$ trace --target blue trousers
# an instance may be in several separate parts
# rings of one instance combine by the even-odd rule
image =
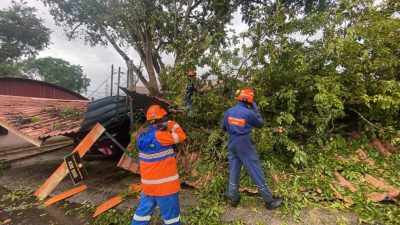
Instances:
[[[191,98],[191,96],[187,96],[187,94],[184,99],[187,106],[189,110],[189,114],[190,114],[192,113],[193,101]]]
[[[233,200],[239,200],[239,184],[240,172],[243,165],[244,165],[254,184],[257,188],[265,203],[266,202],[271,202],[273,199],[272,193],[270,191],[265,179],[263,171],[260,163],[259,158],[254,147],[251,142],[251,137],[246,135],[247,136],[238,136],[230,140],[228,148],[228,155],[230,172],[228,193],[229,197]]]
[[[179,198],[178,193],[165,196],[152,196],[146,195],[142,193],[140,199],[139,205],[136,210],[132,221],[132,225],[145,225],[149,224],[152,215],[156,206],[158,206],[160,211],[161,216],[164,221],[164,224],[173,225],[180,225],[180,219]]]

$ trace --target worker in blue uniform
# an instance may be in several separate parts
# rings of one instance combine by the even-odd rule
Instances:
[[[189,115],[191,115],[192,111],[193,105],[192,95],[196,92],[198,92],[198,91],[195,84],[196,82],[196,77],[197,73],[194,71],[190,71],[187,73],[188,83],[187,81],[186,91],[184,99],[189,111]]]
[[[228,132],[229,136],[228,152],[230,175],[228,189],[226,196],[230,199],[232,207],[236,207],[239,203],[240,199],[239,190],[239,179],[241,168],[244,165],[253,182],[257,188],[265,203],[265,207],[268,209],[274,209],[281,205],[284,199],[277,197],[273,197],[266,182],[259,158],[253,145],[252,146],[251,133],[252,127],[259,128],[264,127],[264,122],[258,111],[257,105],[254,101],[254,94],[251,90],[246,88],[237,92],[237,99],[239,102],[236,106],[229,109],[226,111],[222,124],[222,129]],[[250,106],[253,110],[249,109]]]

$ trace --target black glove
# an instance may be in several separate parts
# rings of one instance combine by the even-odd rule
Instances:
[[[165,122],[157,124],[157,128],[160,130],[167,130],[168,124],[168,122]]]
[[[250,105],[253,110],[257,113],[259,113],[257,105],[255,102],[252,102]]]

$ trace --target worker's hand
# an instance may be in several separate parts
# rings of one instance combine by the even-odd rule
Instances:
[[[167,130],[168,125],[169,121],[165,122],[164,122],[157,125],[157,127],[161,130]]]
[[[250,104],[252,108],[255,112],[258,112],[258,108],[256,103],[254,102],[253,102]]]

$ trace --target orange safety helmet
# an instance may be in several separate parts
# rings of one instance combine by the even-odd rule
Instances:
[[[254,92],[248,88],[244,88],[246,89],[238,90],[237,93],[237,100],[240,101],[244,101],[250,103],[252,103],[254,100]]]
[[[167,111],[160,106],[158,105],[151,105],[148,109],[146,114],[146,118],[148,121],[151,120],[160,119],[167,115]]]
[[[194,71],[190,70],[187,74],[188,77],[196,77],[197,73]]]

